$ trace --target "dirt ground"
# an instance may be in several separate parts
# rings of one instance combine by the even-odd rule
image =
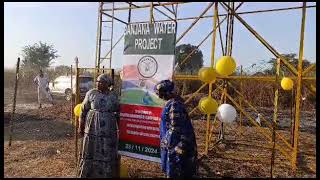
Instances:
[[[12,146],[8,148],[8,143],[9,121],[10,117],[12,93],[5,89],[4,116],[4,177],[75,177],[75,150],[74,129],[70,122],[70,104],[61,97],[55,97],[56,105],[47,105],[40,111],[37,107],[35,94],[23,92],[19,93],[17,104],[16,115],[13,128],[13,139]],[[271,146],[258,131],[256,127],[247,126],[242,128],[241,135],[238,123],[234,123],[225,127],[225,141],[211,149],[206,157],[199,155],[199,177],[211,177],[215,178],[222,177],[270,177]],[[298,167],[296,177],[316,177],[316,157],[315,116],[313,112],[302,112],[301,127],[299,142]],[[122,156],[121,163],[128,168],[129,177],[133,178],[144,177],[164,177],[164,175],[160,170],[160,164],[131,158]],[[295,177],[291,172],[290,162],[283,157],[277,150],[276,155],[274,173],[274,177]],[[193,123],[197,138],[198,150],[200,154],[204,151],[205,144],[206,122],[203,120],[194,120]],[[291,132],[284,126],[278,132],[284,135],[288,141]],[[281,112],[280,121],[288,116],[288,112]],[[214,141],[219,133],[216,129],[213,134]]]

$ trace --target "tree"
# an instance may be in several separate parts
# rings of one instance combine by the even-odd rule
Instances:
[[[288,61],[291,65],[297,69],[298,65],[298,59],[297,54],[293,53],[288,53],[290,54],[282,54]],[[275,75],[276,73],[276,58],[272,58],[266,63],[268,63],[272,65],[270,69],[265,69],[263,73],[267,75]],[[292,74],[289,69],[285,67],[286,68],[281,68],[280,73],[281,76],[283,72],[283,75],[288,76],[292,75]],[[308,67],[312,64],[311,62],[305,59],[303,59],[303,63],[302,65],[303,69],[307,68]],[[284,67],[284,65],[282,62],[282,67]]]
[[[176,55],[175,64],[176,66],[178,62],[179,63],[179,67],[175,70],[180,73],[193,74],[197,74],[199,69],[203,66],[203,55],[201,51],[195,46],[188,44],[183,44],[176,47]],[[194,49],[195,51],[188,60],[187,60],[182,64],[181,65],[182,62]]]
[[[174,70],[179,73],[188,74],[197,74],[199,70],[203,65],[203,55],[201,51],[195,46],[188,44],[183,44],[176,47],[176,50],[175,67],[178,67]],[[181,95],[183,95],[187,93],[190,93],[196,90],[200,87],[201,83],[202,82],[183,81],[183,83],[182,84],[177,82],[176,84],[179,90],[180,88],[181,90]],[[195,52],[182,64],[181,64],[185,59],[193,50]]]
[[[62,65],[58,65],[60,66],[57,66],[53,69],[48,69],[46,73],[48,74],[50,79],[53,80],[59,76],[65,75],[69,75],[71,74],[70,70],[72,69],[68,66]]]
[[[68,66],[62,65],[58,65],[60,66],[55,67],[55,70],[56,74],[60,75],[69,74],[70,74],[70,72],[71,68]]]
[[[53,45],[49,45],[46,43],[42,43],[41,41],[38,43],[33,44],[35,45],[30,45],[24,46],[22,51],[23,53],[22,67],[25,69],[33,70],[38,69],[43,69],[49,67],[51,62],[56,58],[60,56],[58,55],[57,54],[57,50],[54,49]]]

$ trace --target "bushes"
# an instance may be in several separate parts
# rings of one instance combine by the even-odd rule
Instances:
[[[253,105],[257,107],[273,107],[274,103],[274,84],[269,82],[264,82],[252,80],[243,81],[243,92],[244,98],[250,102]],[[202,82],[198,80],[176,80],[175,82],[178,92],[184,99],[188,99],[191,95],[201,87]],[[295,104],[295,95],[292,96],[292,91],[285,91],[280,88],[279,91],[279,98],[278,103],[280,109],[290,109],[292,105]],[[33,79],[38,73],[34,71],[21,71],[19,82],[19,88],[27,89],[34,89]],[[302,110],[310,110],[315,108],[316,102],[316,97],[310,93],[308,89],[303,86],[302,91],[302,96],[304,99],[301,106]],[[14,88],[15,78],[15,69],[4,69],[4,88]],[[193,98],[189,105],[195,107],[200,99],[208,94],[208,86],[206,86],[197,94],[196,98]],[[120,95],[121,89],[121,80],[118,72],[115,75],[115,84],[114,89],[117,94]],[[61,75],[66,75],[66,72],[56,72],[53,70],[49,70],[45,72],[49,75],[50,81]],[[234,80],[230,81],[235,88],[240,92],[240,81]],[[237,98],[237,93],[230,86],[227,90],[232,97]],[[221,92],[217,92],[212,95],[216,100],[220,100],[220,96]],[[215,90],[217,83],[213,83],[213,90]]]
[[[4,69],[4,87],[7,88],[14,88],[15,76],[15,70],[13,69]]]
[[[31,89],[33,86],[34,88],[33,80],[36,75],[36,73],[30,72],[26,72],[20,69],[19,74],[19,82],[18,86],[19,90],[20,88],[27,89]],[[5,69],[4,72],[4,87],[7,88],[13,89],[15,84],[15,76],[16,70],[14,69]]]
[[[274,107],[274,84],[270,82],[264,82],[253,80],[245,80],[242,85],[243,90],[242,90],[244,98],[256,107]],[[189,80],[179,80],[175,82],[178,88],[178,92],[184,99],[188,99],[195,91],[199,89],[202,84],[202,82],[198,80],[191,81]],[[279,88],[279,94],[278,105],[279,109],[290,109],[295,103],[295,94],[292,95],[292,91],[285,91]],[[304,87],[302,89],[302,96],[303,98],[301,106],[302,110],[310,110],[315,108],[316,101],[315,96],[310,93],[309,90]],[[206,86],[197,94],[196,98],[193,98],[189,105],[193,107],[197,105],[199,100],[204,96],[208,96],[208,86]],[[238,95],[232,87],[228,87],[227,90],[228,94],[235,99],[237,99]],[[231,84],[236,88],[236,90],[240,92],[240,81],[234,80],[230,80]],[[212,96],[218,101],[220,100],[221,92],[217,90]],[[182,94],[183,83],[186,86],[184,94]],[[213,90],[216,90],[217,83],[213,83]]]
[[[34,89],[35,86],[33,82],[34,78],[38,75],[38,71],[36,70],[20,69],[19,74],[19,88],[28,89]],[[5,69],[4,72],[4,87],[7,88],[14,88],[15,80],[15,74],[16,70],[14,69]],[[51,70],[53,69],[48,69],[50,70],[45,70],[44,73],[46,73],[49,77],[50,82],[59,76],[64,75],[66,75],[66,72]]]

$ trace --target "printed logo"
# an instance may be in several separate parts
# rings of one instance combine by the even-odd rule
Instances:
[[[146,78],[150,78],[154,76],[156,73],[158,69],[158,64],[154,57],[150,56],[145,56],[141,58],[138,63],[138,70],[140,75]]]

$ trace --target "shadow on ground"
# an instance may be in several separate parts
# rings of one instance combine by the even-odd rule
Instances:
[[[38,115],[16,114],[13,123],[13,133],[12,137],[13,141],[23,141],[27,140],[44,141],[55,141],[60,139],[71,138],[74,133],[73,127],[69,121],[59,119],[47,118],[42,118]],[[5,112],[4,119],[4,140],[5,142],[9,140],[9,119],[11,114]]]

